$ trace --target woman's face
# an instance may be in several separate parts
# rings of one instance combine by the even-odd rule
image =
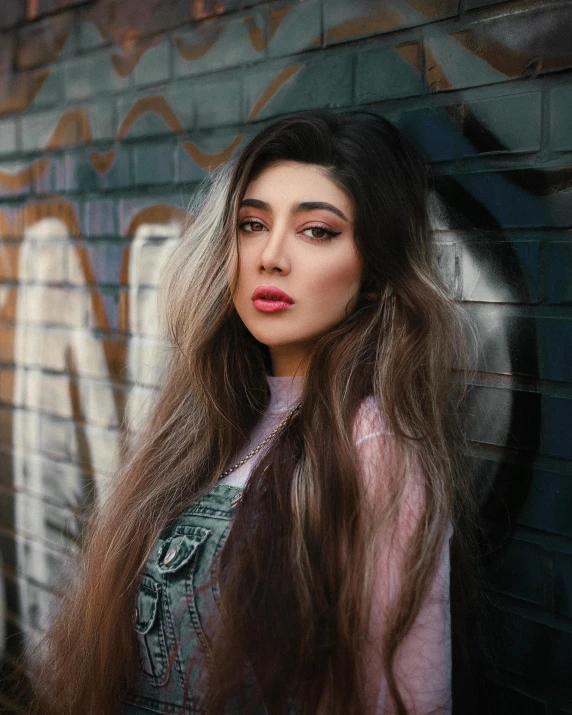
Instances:
[[[321,166],[281,160],[270,166],[248,184],[239,211],[238,226],[239,277],[236,291],[233,297],[235,307],[244,324],[256,339],[269,347],[274,376],[304,374],[304,363],[315,340],[342,320],[354,307],[360,285],[362,261],[354,242],[354,206],[348,195],[333,182]],[[282,290],[286,295],[286,302],[274,300],[269,288]]]

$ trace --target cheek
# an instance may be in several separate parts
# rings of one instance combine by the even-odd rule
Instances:
[[[346,302],[348,297],[356,293],[359,287],[361,274],[361,268],[359,260],[355,257],[351,257],[344,262],[325,266],[320,270],[316,272],[316,280],[315,284],[317,289],[316,293],[322,296],[328,296],[328,299],[332,301],[332,305]]]

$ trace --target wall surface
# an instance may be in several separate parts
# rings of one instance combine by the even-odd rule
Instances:
[[[196,183],[271,119],[294,109],[368,107],[394,121],[423,146],[435,169],[442,213],[437,234],[440,261],[448,283],[475,320],[482,344],[472,398],[472,447],[482,483],[494,485],[483,506],[497,524],[498,538],[486,570],[495,653],[487,672],[494,704],[489,712],[554,715],[572,714],[572,437],[572,6],[571,2],[468,0],[275,0],[2,0],[0,11],[0,545],[5,585],[7,662],[31,639],[47,611],[49,588],[77,531],[77,509],[112,476],[124,418],[141,414],[155,384],[157,332],[156,286],[161,265],[177,239],[185,209]]]

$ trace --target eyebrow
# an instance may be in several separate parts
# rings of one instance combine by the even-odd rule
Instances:
[[[306,201],[295,204],[294,207],[293,213],[298,213],[313,210],[325,210],[333,213],[342,219],[349,222],[347,218],[342,211],[335,206],[327,202],[317,201]],[[251,207],[270,212],[271,208],[267,202],[257,199],[243,199],[241,203],[241,207]]]

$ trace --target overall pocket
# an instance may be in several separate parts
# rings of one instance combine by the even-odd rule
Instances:
[[[168,678],[168,657],[165,633],[163,628],[161,616],[162,600],[162,585],[148,575],[144,575],[140,584],[135,615],[135,626],[139,649],[140,666],[143,677],[156,685],[163,685]]]

